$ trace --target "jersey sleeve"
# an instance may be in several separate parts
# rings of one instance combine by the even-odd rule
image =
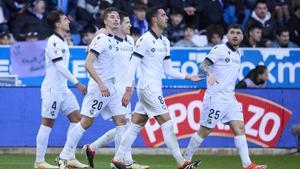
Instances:
[[[209,62],[211,62],[211,64],[213,64],[219,60],[220,59],[222,50],[221,51],[219,46],[214,46],[208,54],[207,57],[206,57]]]
[[[59,48],[58,40],[51,40],[53,41],[49,41],[47,44],[47,48],[48,56],[50,57],[51,61],[55,63],[55,62],[63,60],[63,55],[62,50],[63,49]]]
[[[89,46],[89,52],[96,56],[97,57],[109,46],[110,42],[109,38],[105,35],[101,33],[99,34],[94,38],[93,39],[90,45]]]
[[[138,57],[141,59],[145,56],[148,46],[147,40],[142,37],[138,39],[134,48],[133,56]]]

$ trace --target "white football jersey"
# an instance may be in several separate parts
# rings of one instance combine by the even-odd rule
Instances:
[[[159,38],[156,34],[156,33],[151,30],[149,30],[149,31],[142,35],[137,41],[135,46],[133,55],[142,58],[140,66],[140,71],[138,84],[136,88],[143,89],[147,86],[151,86],[154,90],[155,89],[161,90],[162,86],[162,79],[164,75],[163,63],[164,59],[169,59],[170,57],[170,43],[168,39],[164,36],[162,34]]]
[[[207,88],[206,95],[217,95],[225,99],[229,99],[233,97],[234,95],[235,84],[240,70],[240,66],[241,61],[240,60],[241,56],[240,51],[234,48],[228,43],[224,44],[216,45],[210,52],[207,57],[211,63],[213,63],[210,67],[210,72],[211,72],[215,75],[218,82],[211,86],[207,84]]]
[[[116,79],[117,89],[119,93],[124,93],[125,91],[126,84],[128,73],[129,73],[130,59],[132,55],[134,46],[134,41],[132,37],[128,35],[126,35],[125,39],[120,38],[116,36],[115,35],[116,43],[116,50],[118,54],[118,55],[115,56],[115,63]]]
[[[97,58],[95,62],[94,63],[94,67],[97,73],[103,82],[104,81],[109,79],[113,79],[115,80],[114,59],[114,58],[116,54],[116,47],[115,40],[112,35],[106,35],[102,33],[101,33],[94,37],[89,47],[89,52],[93,53]],[[95,81],[90,77],[89,83],[95,83]]]
[[[64,65],[65,65],[67,69],[69,64],[70,53],[69,48],[67,42],[63,37],[56,33],[54,33],[48,40],[45,50],[46,73],[46,74],[41,87],[41,91],[46,91],[51,89],[51,91],[61,92],[65,92],[68,88],[67,83],[67,78],[60,73],[56,68],[54,64],[55,62],[63,60]]]

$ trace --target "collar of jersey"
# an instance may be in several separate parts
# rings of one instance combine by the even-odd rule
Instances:
[[[63,42],[64,40],[64,39],[61,35],[56,32],[54,32],[54,35],[61,39]]]
[[[226,42],[226,46],[231,50],[234,52],[237,50],[228,42]]]
[[[113,35],[109,33],[107,36],[112,37],[113,37]]]
[[[149,31],[152,35],[153,35],[156,40],[159,38],[162,39],[162,37],[157,35],[151,28]]]
[[[126,35],[124,39],[120,37],[116,36],[114,36],[115,39],[121,42],[123,42],[123,40],[127,41],[127,38]]]

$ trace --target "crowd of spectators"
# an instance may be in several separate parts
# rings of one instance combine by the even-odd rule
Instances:
[[[131,17],[132,33],[135,39],[148,30],[149,26],[145,18],[146,12],[149,7],[160,5],[167,11],[169,18],[169,23],[168,27],[164,33],[169,39],[172,46],[189,47],[210,47],[223,42],[227,26],[231,24],[241,24],[245,33],[245,37],[241,47],[279,47],[286,48],[300,46],[300,0],[0,0],[0,44],[10,44],[16,41],[31,41],[45,39],[52,33],[44,18],[48,12],[54,9],[61,9],[66,13],[71,22],[70,36],[68,37],[70,44],[79,45],[85,45],[89,44],[95,32],[104,25],[101,18],[103,10],[108,7],[113,6],[128,13]],[[201,39],[200,42],[194,39]]]

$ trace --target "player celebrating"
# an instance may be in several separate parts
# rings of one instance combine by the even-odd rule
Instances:
[[[120,22],[118,11],[118,9],[112,7],[105,9],[103,16],[105,27],[109,34],[108,36],[102,33],[98,34],[93,40],[89,47],[89,51],[85,62],[85,66],[91,77],[88,86],[88,92],[83,101],[81,114],[82,114],[81,121],[75,125],[68,138],[63,150],[59,156],[59,163],[60,169],[66,169],[66,162],[76,150],[77,145],[84,132],[91,126],[94,120],[100,113],[104,119],[113,119],[116,125],[116,130],[115,143],[117,148],[121,140],[122,135],[126,130],[126,123],[125,112],[122,112],[120,101],[121,99],[115,88],[116,83],[114,65],[114,58],[117,54],[115,41],[112,34],[116,34],[119,28]]]
[[[59,112],[67,116],[71,122],[68,131],[68,136],[72,128],[80,121],[79,106],[75,97],[66,84],[69,79],[84,95],[86,92],[86,88],[72,75],[68,69],[70,54],[67,42],[64,37],[69,30],[69,24],[70,22],[62,11],[53,11],[48,14],[47,19],[48,24],[54,29],[54,33],[48,40],[45,51],[46,69],[46,74],[41,87],[42,109],[42,122],[36,139],[37,143],[36,154],[36,159],[34,164],[34,168],[59,168],[56,166],[51,165],[46,162],[44,157],[47,149],[49,137],[56,118]],[[72,154],[66,164],[71,167],[82,168],[87,168],[88,166],[81,163],[75,159],[75,153]]]
[[[132,89],[132,84],[137,67],[140,66],[141,70],[137,88],[139,100],[135,108],[135,112],[132,118],[132,122],[130,126],[123,137],[121,144],[112,162],[117,169],[125,169],[129,163],[126,160],[126,152],[130,151],[131,146],[140,131],[147,121],[149,117],[154,117],[161,126],[162,131],[165,143],[173,155],[178,165],[178,169],[192,169],[197,167],[200,163],[200,161],[191,162],[189,161],[185,161],[181,154],[177,140],[173,130],[173,125],[170,119],[170,116],[162,94],[162,77],[164,73],[168,76],[175,78],[186,79],[194,81],[199,81],[203,78],[200,78],[196,75],[192,76],[186,75],[176,71],[172,68],[170,56],[170,44],[168,39],[161,34],[167,26],[168,17],[162,7],[154,7],[149,9],[146,17],[149,23],[151,23],[151,29],[139,38],[136,44],[130,64],[129,75],[127,81],[127,88],[122,100],[123,105],[125,106],[129,103],[133,88]]]
[[[115,59],[115,71],[119,73],[116,74],[116,85],[117,93],[119,93],[122,97],[125,91],[126,81],[128,73],[130,62],[130,58],[133,52],[134,42],[133,37],[129,36],[131,27],[129,15],[123,11],[119,11],[120,21],[120,27],[118,31],[114,37],[117,43],[116,47],[118,55]],[[95,154],[95,150],[109,143],[113,142],[114,138],[116,134],[116,128],[110,130],[103,135],[91,144],[85,145],[83,149],[84,149],[90,166],[94,167],[93,161]],[[134,169],[146,169],[150,166],[146,166],[135,163],[132,158],[131,151],[129,151],[127,157],[126,161],[130,161],[130,167]],[[119,102],[122,112],[126,112],[126,116],[129,120],[131,117],[131,108],[129,104],[127,107],[122,106],[121,96]],[[101,30],[101,32],[108,32],[105,30]]]
[[[265,169],[266,165],[258,165],[251,162],[248,151],[247,141],[245,135],[245,130],[243,120],[243,115],[241,106],[236,99],[234,91],[235,85],[240,69],[240,61],[241,55],[238,49],[239,45],[243,39],[243,33],[240,25],[229,25],[227,36],[228,40],[228,43],[215,46],[200,65],[200,69],[208,76],[207,83],[207,89],[205,93],[203,104],[203,110],[201,114],[200,128],[199,131],[192,136],[188,146],[184,154],[185,159],[190,160],[197,149],[203,141],[209,134],[219,121],[229,125],[235,136],[234,137],[235,144],[238,150],[242,163],[244,169]]]

